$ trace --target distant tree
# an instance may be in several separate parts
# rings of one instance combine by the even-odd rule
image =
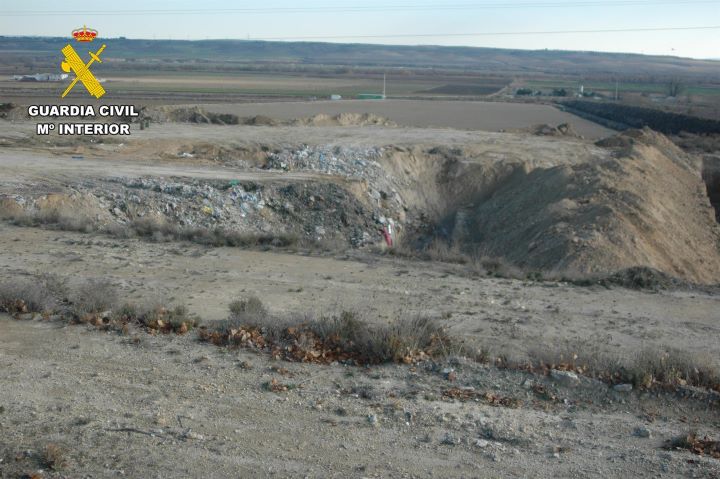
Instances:
[[[567,90],[563,88],[555,88],[554,90],[553,88],[552,94],[553,96],[566,97],[568,94]]]
[[[684,89],[684,85],[678,80],[671,80],[668,84],[668,96],[671,97],[676,97],[680,95]]]
[[[526,88],[521,88],[517,90],[516,91],[516,95],[521,96],[528,96],[533,94],[533,90]]]

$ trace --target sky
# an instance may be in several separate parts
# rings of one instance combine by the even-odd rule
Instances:
[[[700,0],[448,0],[313,0],[309,1],[275,0],[254,1],[230,0],[176,0],[171,2],[152,0],[95,1],[79,0],[3,0],[0,4],[0,35],[69,36],[72,30],[85,25],[99,31],[100,37],[118,37],[154,39],[224,39],[297,40],[351,43],[460,45],[483,47],[624,52],[720,59],[720,1]],[[716,27],[703,29],[651,31],[648,28]],[[633,31],[590,32],[586,30],[629,30]]]

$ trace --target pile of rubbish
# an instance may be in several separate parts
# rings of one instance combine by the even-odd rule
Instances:
[[[334,183],[315,181],[301,183],[280,181],[269,183],[234,180],[230,181],[177,178],[147,177],[134,178],[116,177],[101,185],[81,185],[77,187],[86,196],[92,196],[101,210],[108,211],[112,222],[126,224],[143,217],[184,227],[215,229],[219,228],[253,234],[293,233],[313,241],[336,240],[341,244],[357,247],[388,241],[387,235],[397,231],[398,225],[381,211],[371,207],[342,186]]]
[[[276,170],[288,171],[297,170],[308,170],[327,174],[361,178],[369,180],[375,180],[383,175],[383,171],[378,161],[384,154],[383,148],[365,148],[361,149],[336,146],[318,146],[312,147],[306,145],[298,149],[286,150],[276,153],[270,153],[267,159],[266,168]]]
[[[213,226],[219,221],[232,224],[243,218],[253,215],[264,209],[266,205],[262,193],[253,182],[242,186],[238,181],[212,183],[193,180],[184,182],[167,180],[159,176],[158,178],[115,178],[110,181],[123,187],[105,192],[97,191],[96,193],[114,202],[112,210],[119,218],[129,213],[133,216],[145,216],[152,213],[176,219],[179,224],[185,226]]]

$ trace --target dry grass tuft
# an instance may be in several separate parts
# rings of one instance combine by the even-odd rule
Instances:
[[[168,333],[185,334],[200,324],[199,318],[191,313],[182,305],[171,308],[159,304],[149,307],[140,307],[130,304],[119,305],[120,294],[109,281],[103,279],[89,280],[70,288],[60,277],[45,274],[37,277],[0,283],[0,311],[15,315],[30,313],[39,313],[46,317],[55,316],[68,322],[89,324],[101,329],[128,332],[131,326],[138,327],[152,333]]]
[[[700,440],[696,432],[692,431],[686,435],[676,437],[666,442],[665,447],[667,449],[686,449],[697,455],[706,455],[720,460],[720,441],[711,440],[706,436]]]
[[[324,363],[344,361],[360,364],[374,364],[390,362],[411,363],[456,352],[459,345],[451,340],[446,333],[434,320],[423,317],[401,318],[389,324],[383,325],[371,324],[357,312],[345,311],[333,316],[317,318],[311,315],[283,318],[270,314],[258,298],[248,298],[232,303],[230,318],[211,329],[200,330],[201,339],[220,345],[233,345],[268,350],[274,357],[294,361]]]
[[[76,319],[79,322],[91,324],[101,329],[119,331],[125,334],[129,333],[131,327],[140,328],[152,334],[159,333],[168,334],[173,333],[183,335],[200,325],[200,319],[189,312],[185,306],[179,305],[172,308],[160,305],[156,305],[149,307],[142,307],[127,303],[110,311],[86,314]]]
[[[17,279],[0,283],[0,312],[5,312],[14,315],[28,313],[39,313],[44,314],[50,312],[56,307],[57,303],[54,293],[47,282],[43,280],[35,281],[27,279]]]
[[[54,443],[50,443],[44,448],[42,459],[45,467],[57,471],[67,466],[66,452],[64,448]]]
[[[655,347],[642,349],[628,356],[618,356],[605,351],[599,345],[603,342],[597,340],[567,341],[554,350],[540,349],[529,352],[530,360],[526,365],[508,365],[512,367],[521,367],[535,372],[548,373],[551,369],[571,371],[613,384],[628,383],[637,388],[649,389],[656,386],[693,386],[720,391],[720,371],[715,367],[713,358],[672,348]]]
[[[113,285],[107,280],[100,279],[98,280],[88,280],[77,287],[70,293],[70,300],[71,310],[76,316],[81,317],[97,313],[101,313],[112,309],[117,305],[119,296],[117,291]]]

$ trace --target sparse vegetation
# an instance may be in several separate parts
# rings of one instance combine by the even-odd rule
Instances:
[[[0,283],[0,312],[5,312],[11,314],[38,313],[42,314],[54,310],[57,304],[55,296],[46,282],[41,279],[37,281],[26,280],[22,279],[17,279],[13,280],[6,280]]]
[[[530,361],[526,368],[534,371],[546,373],[552,369],[575,372],[587,376],[596,378],[612,384],[628,383],[637,388],[649,389],[656,385],[667,386],[680,386],[689,385],[720,391],[720,372],[715,365],[712,358],[670,348],[645,348],[632,355],[626,356],[614,355],[600,348],[602,341],[595,340],[571,341],[554,350],[540,349],[530,351]],[[522,367],[519,363],[510,367]]]
[[[18,226],[47,226],[66,231],[73,231],[85,233],[97,232],[108,234],[120,238],[129,238],[138,237],[154,242],[185,241],[217,247],[234,247],[287,248],[299,246],[301,242],[299,236],[294,233],[254,234],[221,228],[184,227],[158,220],[146,218],[137,219],[128,224],[120,224],[102,225],[89,218],[72,214],[67,214],[58,209],[40,212],[16,211],[0,211],[0,217],[8,220]],[[310,242],[307,246],[314,246]]]
[[[466,265],[470,274],[481,276],[489,276],[519,279],[535,279],[521,269],[510,264],[502,258],[487,256],[478,251],[469,254],[456,246],[449,245],[447,241],[435,239],[422,248],[417,248],[405,242],[401,242],[384,251],[376,249],[376,252],[406,258],[410,258],[427,261]]]
[[[66,452],[64,448],[54,443],[50,443],[44,449],[42,458],[44,466],[53,470],[59,470],[67,466]]]
[[[432,319],[420,316],[398,319],[386,325],[371,324],[356,311],[343,311],[336,315],[317,318],[312,315],[284,318],[270,314],[258,299],[253,297],[231,303],[231,318],[211,329],[200,330],[200,338],[218,345],[234,345],[268,350],[275,357],[296,361],[326,363],[337,361],[349,361],[361,364],[375,364],[389,362],[411,363],[420,360],[447,354],[462,346],[450,338],[444,330]]]
[[[88,280],[81,284],[72,291],[69,301],[72,313],[79,318],[90,314],[101,313],[114,308],[118,301],[118,294],[115,288],[109,281],[101,279],[102,280]]]
[[[720,459],[720,441],[713,440],[706,436],[701,439],[695,431],[692,431],[687,434],[673,438],[665,443],[665,449],[685,449],[700,456],[705,455],[712,457],[716,459]]]
[[[151,332],[183,334],[200,325],[200,320],[183,306],[167,307],[159,304],[148,307],[141,307],[128,303],[120,305],[118,290],[108,281],[103,279],[88,280],[70,288],[52,275],[42,276],[0,283],[0,311],[16,316],[29,313],[41,314],[45,317],[54,316],[67,322],[90,324],[99,328],[127,332],[131,326],[143,328]]]

